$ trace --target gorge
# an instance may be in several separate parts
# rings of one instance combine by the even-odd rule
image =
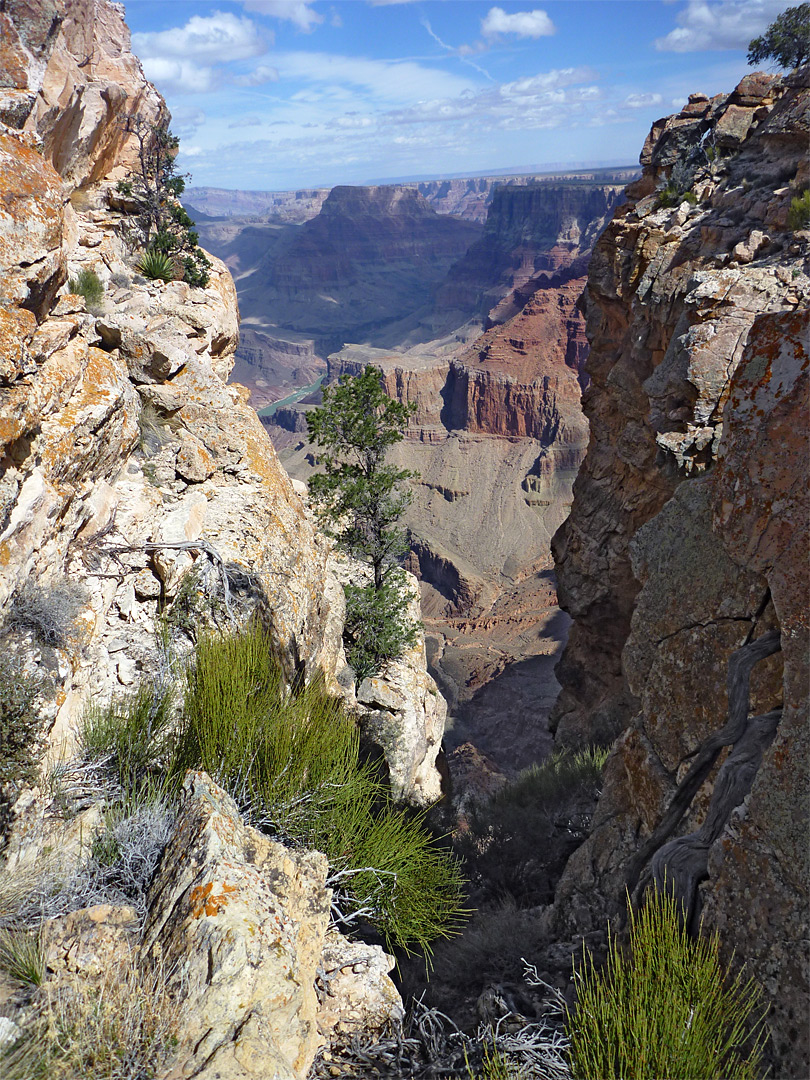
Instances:
[[[491,1053],[515,1053],[514,1031],[565,1046],[560,1001],[574,1002],[573,966],[587,949],[598,964],[651,883],[672,885],[692,932],[718,932],[722,960],[754,978],[766,1002],[770,1075],[799,1079],[808,1073],[808,545],[810,228],[793,206],[810,187],[810,70],[745,76],[729,94],[693,94],[679,112],[654,123],[636,168],[506,180],[476,179],[279,192],[190,191],[212,270],[205,287],[145,277],[121,183],[139,167],[132,117],[163,123],[168,108],[133,54],[122,6],[109,0],[4,0],[0,5],[0,1002],[0,1073],[24,1077],[54,1009],[73,1002],[141,1001],[125,1047],[141,1054],[157,1017],[168,1026],[141,1076],[227,1080],[482,1074]],[[319,692],[357,722],[389,822],[428,810],[466,863],[475,915],[433,950],[433,972],[345,907],[350,867],[268,828],[241,787],[190,767],[170,808],[153,799],[148,820],[127,804],[126,783],[88,750],[87,717],[110,716],[114,736],[138,716],[128,747],[158,745],[157,715],[168,700],[167,739],[183,732],[201,642],[226,638],[259,627],[286,703]],[[416,408],[392,461],[415,472],[408,515],[411,610],[425,625],[403,656],[358,685],[344,653],[345,583],[361,572],[320,529],[305,496],[316,461],[304,434],[319,382],[356,374],[375,364],[387,395]],[[544,759],[565,763],[597,746],[593,779],[521,805]],[[136,862],[150,849],[138,895],[113,886],[133,822]],[[38,983],[9,968],[7,943],[24,938],[38,947]],[[572,1075],[562,1053],[542,1066],[556,1079]],[[435,1006],[462,1028],[443,1042]],[[64,1076],[96,1078],[89,1057]],[[259,418],[298,386],[312,391]],[[89,271],[100,281],[100,299],[81,291]]]

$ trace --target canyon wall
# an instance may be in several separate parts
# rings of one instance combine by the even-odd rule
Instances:
[[[634,892],[665,876],[706,930],[719,929],[726,960],[734,954],[766,991],[776,1075],[807,1076],[808,756],[808,329],[810,232],[797,230],[789,215],[791,199],[810,187],[810,70],[783,77],[747,75],[730,95],[692,96],[682,112],[655,123],[642,153],[643,172],[594,249],[586,290],[590,385],[582,399],[592,438],[574,489],[572,513],[553,541],[561,604],[575,621],[557,673],[563,689],[553,715],[558,745],[618,741],[609,761],[591,836],[571,858],[558,890],[553,920],[555,932],[586,932],[622,910],[625,886]]]

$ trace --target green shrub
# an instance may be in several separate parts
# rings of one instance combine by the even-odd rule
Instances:
[[[173,281],[175,275],[173,259],[168,254],[156,249],[148,249],[143,254],[135,266],[143,276],[151,280],[161,280],[165,282]]]
[[[794,231],[806,229],[810,227],[810,189],[806,189],[801,195],[792,199],[788,216],[788,223],[790,228]]]
[[[434,842],[420,818],[392,806],[372,764],[361,764],[358,727],[342,706],[316,682],[291,693],[273,656],[271,639],[259,625],[253,625],[236,635],[201,637],[187,679],[184,717],[173,768],[179,777],[189,768],[205,768],[236,800],[251,821],[292,841],[318,848],[327,854],[347,915],[363,910],[390,945],[427,948],[432,939],[452,932],[461,915],[462,882],[455,861]]]
[[[709,1080],[753,1080],[760,1075],[763,1017],[760,996],[752,981],[744,982],[740,974],[731,981],[720,965],[718,937],[692,939],[682,927],[676,900],[655,892],[639,912],[630,914],[628,954],[612,938],[605,967],[598,971],[587,956],[576,976],[578,984],[576,1010],[566,1015],[573,1075],[580,1080],[602,1080],[616,1076],[630,1080],[658,1080],[662,1077]],[[746,1052],[743,1047],[753,1023],[753,1048]]]
[[[0,785],[8,783],[23,784],[33,783],[37,775],[37,758],[36,751],[41,722],[37,701],[43,689],[43,679],[39,676],[26,671],[23,661],[17,656],[7,651],[5,645],[0,644]]]
[[[104,292],[104,286],[94,269],[84,268],[78,272],[77,276],[69,281],[68,286],[71,293],[84,297],[88,310],[92,310],[100,305]]]

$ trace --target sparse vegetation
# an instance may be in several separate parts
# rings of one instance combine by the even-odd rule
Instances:
[[[104,295],[104,286],[95,270],[91,268],[82,268],[74,279],[69,280],[68,287],[70,292],[84,297],[88,310],[92,312],[99,307]]]
[[[639,912],[630,912],[629,948],[625,952],[615,938],[611,940],[606,963],[600,971],[586,955],[577,974],[577,1006],[567,1019],[573,1075],[580,1080],[603,1080],[612,1076],[633,1080],[658,1080],[662,1077],[700,1078],[706,1080],[753,1080],[760,1075],[763,1010],[757,988],[738,974],[733,980],[720,964],[718,937],[693,939],[686,933],[674,899],[654,892]]]
[[[64,578],[51,585],[41,585],[35,582],[27,583],[13,594],[6,622],[7,628],[33,631],[41,644],[64,649],[74,634],[78,617],[86,601],[86,591],[82,585]]]
[[[176,1045],[177,1006],[166,993],[164,972],[159,968],[147,973],[140,966],[124,963],[108,970],[100,979],[89,978],[41,988],[31,1006],[20,1037],[12,1047],[0,1049],[0,1064],[4,1080],[109,1080],[153,1080],[162,1075]]]
[[[333,870],[333,886],[341,896],[345,918],[365,918],[393,945],[428,948],[432,939],[450,933],[461,917],[462,881],[454,860],[433,841],[422,820],[392,806],[373,766],[360,761],[359,732],[352,718],[316,682],[291,693],[285,686],[280,667],[273,657],[270,637],[256,623],[236,635],[201,638],[188,677],[185,713],[173,770],[180,776],[187,768],[204,767],[237,801],[250,821],[289,840],[325,850]]]
[[[788,8],[777,17],[768,27],[765,34],[750,41],[747,58],[750,65],[758,64],[766,60],[773,60],[780,67],[787,69],[795,68],[807,63],[810,58],[810,3],[805,2]]]
[[[810,228],[810,189],[806,189],[800,196],[792,197],[788,217],[788,223],[790,228],[794,231],[798,231]]]
[[[139,266],[144,276],[166,280],[179,276],[189,284],[204,288],[208,285],[211,263],[198,245],[199,238],[193,222],[178,200],[185,187],[185,177],[176,171],[175,161],[180,141],[170,130],[167,122],[152,123],[141,117],[128,117],[127,129],[137,140],[139,169],[131,178],[117,182],[117,191],[137,204],[136,227],[137,238],[144,250]],[[171,266],[171,276],[164,276],[164,267]],[[152,269],[152,273],[147,272],[144,265]]]
[[[601,786],[601,774],[609,751],[601,748],[589,748],[578,752],[558,751],[541,763],[524,771],[487,801],[473,805],[468,816],[468,829],[460,836],[458,845],[466,861],[469,875],[485,899],[512,898],[522,904],[533,904],[550,901],[556,881],[571,851],[586,835]],[[539,835],[546,839],[542,845],[537,844]]]
[[[342,376],[336,386],[323,387],[323,406],[307,413],[309,438],[323,450],[324,473],[311,477],[310,495],[324,527],[344,551],[370,566],[373,581],[367,586],[354,585],[347,588],[346,643],[358,683],[365,676],[378,672],[385,662],[400,655],[415,640],[416,630],[407,614],[408,600],[397,561],[408,548],[406,533],[395,525],[411,499],[401,486],[412,474],[385,463],[388,450],[400,440],[416,405],[395,402],[385,394],[381,384],[382,371],[369,364],[359,376]]]
[[[40,733],[41,723],[38,700],[43,689],[43,678],[27,670],[22,657],[7,651],[4,646],[0,651],[0,785],[10,783],[20,784],[33,783],[37,774],[37,741]]]

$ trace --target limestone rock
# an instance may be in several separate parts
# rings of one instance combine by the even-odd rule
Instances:
[[[404,1021],[404,1010],[401,998],[389,976],[395,960],[386,954],[381,947],[350,941],[334,930],[330,930],[326,935],[319,979],[319,1005],[317,1019],[318,1029],[323,1039],[334,1045],[346,1042],[354,1035],[361,1035],[365,1038],[390,1029]]]
[[[321,957],[329,910],[329,892],[325,889],[326,859],[317,853],[294,853],[243,824],[233,801],[203,774],[188,774],[177,824],[150,895],[143,951],[166,965],[170,985],[182,998],[177,1067],[172,1075],[217,1078],[277,1077],[281,1080],[304,1078],[317,1048],[315,976]]]

